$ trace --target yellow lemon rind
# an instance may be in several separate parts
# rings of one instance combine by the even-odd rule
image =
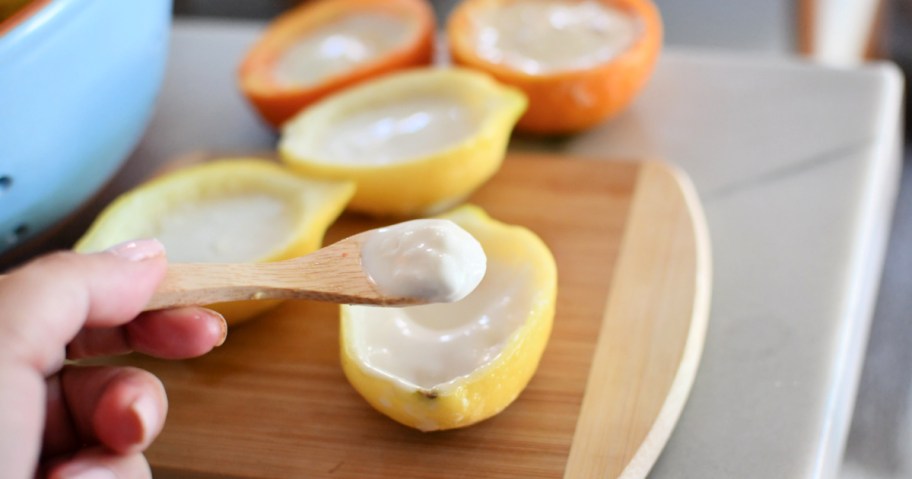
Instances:
[[[274,162],[255,158],[225,158],[179,169],[151,180],[121,195],[105,208],[73,248],[80,252],[100,251],[122,241],[148,236],[150,218],[161,217],[177,204],[225,194],[253,191],[266,191],[281,198],[294,208],[294,216],[298,221],[288,239],[257,261],[266,262],[287,259],[307,254],[320,247],[326,230],[341,213],[354,192],[355,183],[309,179],[294,173]],[[261,314],[281,301],[239,301],[207,305],[224,315],[229,324],[235,324]]]
[[[500,168],[513,127],[527,107],[526,96],[519,90],[499,83],[488,75],[466,69],[448,68],[444,69],[418,69],[391,75],[332,96],[300,114],[286,124],[279,145],[280,158],[292,168],[311,177],[355,181],[358,187],[348,209],[379,216],[409,216],[433,214],[462,200],[492,176]],[[326,161],[313,154],[313,132],[330,124],[339,116],[372,103],[410,94],[416,91],[453,91],[468,102],[485,105],[485,114],[474,135],[458,144],[420,158],[388,164],[347,165]]]
[[[341,306],[340,339],[343,371],[353,387],[372,407],[401,424],[424,431],[454,429],[468,426],[498,414],[513,402],[525,388],[537,369],[541,357],[549,339],[554,317],[557,289],[557,268],[552,254],[543,241],[527,228],[505,224],[492,219],[480,208],[473,205],[465,205],[441,217],[453,220],[472,234],[482,243],[488,257],[514,264],[532,265],[533,284],[536,289],[534,304],[524,324],[511,334],[499,356],[471,373],[430,389],[411,387],[365,365],[359,361],[349,338],[350,320],[348,306]]]

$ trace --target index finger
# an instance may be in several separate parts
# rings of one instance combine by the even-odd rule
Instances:
[[[227,325],[223,316],[215,311],[200,307],[186,307],[173,309],[148,311],[141,314],[135,319],[122,327],[82,329],[67,347],[67,359],[78,359],[125,354],[133,351],[164,359],[182,359],[200,356],[223,344],[227,334]]]

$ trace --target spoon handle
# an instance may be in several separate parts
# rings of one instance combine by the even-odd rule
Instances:
[[[348,304],[401,305],[416,304],[416,300],[409,298],[393,298],[380,295],[363,275],[353,271],[346,271],[345,263],[312,261],[307,257],[272,263],[169,263],[166,275],[142,311],[233,301],[280,299],[304,299]],[[8,275],[0,274],[0,281]]]
[[[172,307],[209,304],[229,301],[291,298],[296,294],[306,296],[306,292],[291,290],[276,283],[267,270],[263,271],[262,264],[221,264],[173,263],[168,266],[167,274],[144,309],[151,310]]]
[[[355,236],[339,242],[300,258],[270,263],[221,264],[213,263],[171,263],[165,278],[144,310],[160,309],[170,307],[209,304],[228,301],[278,299],[305,299],[337,303],[397,306],[420,304],[420,299],[385,296],[378,292],[362,268],[360,262],[360,240]]]
[[[427,301],[416,298],[386,296],[377,291],[372,282],[363,269],[360,261],[361,235],[355,235],[299,258],[268,263],[170,263],[165,277],[143,311],[174,307],[209,304],[230,301],[280,299],[304,299],[346,304],[357,304],[391,306],[403,306],[423,304]]]

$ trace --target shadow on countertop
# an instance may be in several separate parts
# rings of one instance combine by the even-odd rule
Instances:
[[[283,12],[305,1],[306,0],[258,0],[254,1],[246,0],[174,0],[174,15],[179,16],[199,16],[219,18],[246,19],[255,19],[266,20],[271,19]],[[438,19],[441,24],[446,15],[458,2],[458,0],[433,0],[429,2],[434,6]]]

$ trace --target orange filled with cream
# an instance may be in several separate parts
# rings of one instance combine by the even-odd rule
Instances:
[[[391,72],[431,63],[433,48],[434,17],[430,6],[423,0],[320,0],[306,3],[276,19],[248,53],[239,70],[240,88],[267,123],[277,127],[304,108],[330,94],[363,81]]]
[[[447,31],[452,57],[456,63],[488,72],[499,80],[522,89],[530,99],[529,108],[517,125],[518,130],[547,134],[576,132],[592,126],[619,113],[631,102],[650,76],[661,48],[662,28],[658,11],[649,0],[463,0],[450,18]]]

